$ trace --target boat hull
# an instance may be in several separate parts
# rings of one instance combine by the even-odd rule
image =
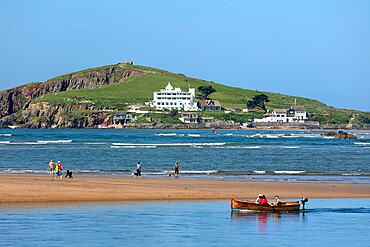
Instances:
[[[299,202],[285,202],[280,206],[260,205],[255,203],[251,201],[241,201],[239,200],[231,199],[231,209],[238,210],[249,210],[253,211],[270,212],[278,212],[295,211],[299,211],[300,207],[300,206]]]

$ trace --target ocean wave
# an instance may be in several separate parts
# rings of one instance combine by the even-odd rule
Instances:
[[[215,147],[213,148],[228,149],[297,149],[301,147],[299,146],[253,146],[241,145],[239,146],[229,146]]]
[[[354,142],[355,145],[370,145],[370,143],[360,142]]]
[[[0,143],[4,144],[19,145],[38,145],[55,144],[63,144],[70,143],[73,141],[71,140],[53,140],[47,141],[42,140],[38,141],[34,141],[18,142],[8,141],[0,142]]]
[[[46,170],[23,170],[23,169],[21,170],[9,168],[7,169],[2,169],[0,170],[0,174],[46,174],[50,172],[45,169]]]
[[[0,141],[0,144],[9,144],[11,142],[9,141]]]
[[[12,136],[14,134],[0,134],[0,136]]]
[[[274,173],[279,174],[299,174],[307,172],[305,171],[273,171]]]
[[[247,135],[244,137],[253,138],[257,138],[255,137],[260,138],[278,138],[282,136],[282,134],[262,134],[256,133],[258,134]]]
[[[193,137],[201,137],[201,135],[199,134],[188,134],[188,136]]]
[[[259,174],[265,174],[267,172],[265,171],[253,171],[254,173]]]
[[[156,147],[163,146],[168,147],[172,146],[176,147],[183,146],[189,147],[194,146],[219,146],[226,145],[226,143],[153,143],[149,144],[137,143],[112,143],[112,145],[117,146],[158,146]]]
[[[233,136],[233,133],[225,133],[227,134],[223,134],[223,136]]]
[[[345,176],[369,176],[369,174],[359,173],[345,173],[341,175]]]
[[[155,148],[158,146],[151,146],[139,145],[141,146],[137,145],[132,145],[130,146],[110,146],[110,148]]]
[[[178,134],[174,133],[158,133],[155,135],[160,136],[175,136]]]
[[[0,169],[0,174],[47,174],[50,172],[46,169],[44,170],[40,170],[22,169],[16,169],[9,168],[5,169]],[[68,169],[73,171],[73,173],[78,174],[94,174],[102,172],[99,170],[78,170]],[[62,171],[63,173],[65,172],[63,171]]]
[[[103,145],[108,143],[102,142],[88,142],[83,144],[88,145]]]
[[[188,171],[184,170],[180,170],[180,174],[189,174],[187,175],[196,174],[203,174],[207,175],[212,174],[219,172],[218,170],[208,170],[200,171],[190,170]],[[142,172],[142,175],[166,175],[171,174],[174,172],[172,171],[145,171],[147,172]],[[131,175],[134,175],[134,172],[132,172]]]
[[[48,141],[37,141],[37,143],[48,144],[53,144],[66,143],[70,143],[73,141],[71,140],[50,140]]]

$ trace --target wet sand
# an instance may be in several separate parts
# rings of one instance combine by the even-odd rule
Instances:
[[[37,203],[91,202],[113,202],[136,201],[160,201],[183,200],[229,200],[230,198],[243,199],[255,199],[259,193],[265,194],[271,201],[277,193],[284,201],[284,198],[299,198],[303,197],[314,198],[370,198],[370,184],[339,184],[317,183],[267,183],[226,181],[204,180],[195,180],[176,178],[171,177],[167,178],[141,178],[143,179],[120,177],[76,177],[72,179],[64,178],[62,180],[53,178],[45,175],[41,176],[31,175],[0,175],[0,204]]]

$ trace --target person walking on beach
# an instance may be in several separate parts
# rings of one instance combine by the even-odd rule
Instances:
[[[141,162],[138,162],[137,167],[137,178],[141,178],[141,171],[142,167],[140,163]]]
[[[179,174],[179,170],[180,166],[177,160],[174,167],[174,176],[178,176]]]
[[[62,178],[62,165],[60,161],[59,160],[55,167],[55,178],[56,180],[57,176],[59,176],[61,180]]]
[[[55,168],[55,164],[52,159],[49,163],[48,168],[50,176],[53,176],[54,174],[55,169],[54,166]]]

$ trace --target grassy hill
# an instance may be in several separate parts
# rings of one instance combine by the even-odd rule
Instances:
[[[119,63],[119,64],[89,69],[56,77],[44,82],[45,84],[58,80],[76,75],[88,75],[90,72],[111,69],[119,70],[123,68],[128,68],[138,71],[142,75],[125,78],[114,78],[123,82],[105,85],[98,88],[66,91],[56,93],[51,93],[40,97],[35,101],[42,102],[49,102],[53,104],[61,104],[90,103],[96,106],[114,107],[117,109],[125,109],[127,104],[138,103],[142,103],[152,100],[153,92],[164,88],[170,82],[175,87],[179,87],[183,90],[187,91],[189,87],[196,88],[200,86],[210,85],[218,91],[210,96],[211,98],[219,100],[223,107],[231,107],[246,108],[246,102],[254,96],[263,93],[269,97],[270,101],[267,105],[266,108],[271,110],[275,108],[289,108],[296,101],[298,105],[304,105],[308,112],[315,115],[311,119],[327,124],[341,124],[351,122],[354,124],[360,123],[365,124],[369,124],[369,113],[352,110],[339,109],[328,106],[323,103],[316,100],[305,98],[274,93],[251,90],[232,87],[208,81],[187,77],[183,75],[144,66],[132,65]],[[248,117],[257,117],[254,113]],[[351,118],[354,115],[356,116],[352,121]],[[220,114],[212,114],[216,116],[220,116]]]

